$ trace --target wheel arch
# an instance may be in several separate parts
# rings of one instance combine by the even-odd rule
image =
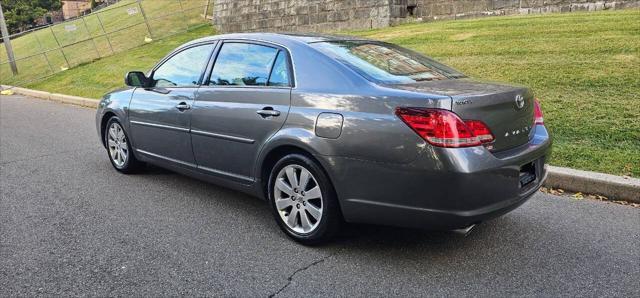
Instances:
[[[281,144],[267,150],[263,157],[258,168],[257,176],[261,195],[264,199],[268,199],[268,187],[269,177],[272,169],[281,158],[289,154],[296,153],[303,155],[315,161],[326,172],[322,166],[313,155],[313,154],[301,146],[292,144]]]
[[[262,151],[256,170],[256,177],[259,195],[264,199],[268,199],[268,190],[269,176],[273,167],[281,158],[289,154],[296,153],[303,155],[314,161],[327,177],[333,188],[334,193],[335,191],[335,185],[333,181],[332,176],[323,162],[318,157],[319,153],[306,143],[297,140],[285,139],[281,139],[269,143]]]
[[[108,122],[112,117],[117,116],[113,111],[108,111],[104,113],[101,119],[100,130],[100,134],[101,144],[102,142],[103,146],[106,146],[105,141],[105,137],[104,133],[105,133],[106,126]]]

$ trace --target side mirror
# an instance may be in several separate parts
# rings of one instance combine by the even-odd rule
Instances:
[[[125,83],[127,86],[136,87],[146,87],[148,86],[148,82],[149,80],[143,72],[137,71],[132,71],[127,73],[125,79]]]

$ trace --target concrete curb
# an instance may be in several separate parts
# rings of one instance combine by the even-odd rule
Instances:
[[[640,179],[572,169],[552,166],[548,166],[548,177],[544,186],[554,188],[558,188],[569,191],[591,194],[603,195],[610,199],[629,201],[635,203],[640,203]],[[15,93],[53,101],[63,103],[78,105],[84,107],[97,108],[99,100],[53,93],[17,87],[6,86],[2,86],[2,89],[12,89]]]
[[[640,179],[628,177],[624,177],[601,173],[552,166],[548,166],[548,177],[545,183],[546,187],[558,188],[574,192],[579,192],[587,194],[593,194],[602,195],[610,199],[618,200],[622,200],[635,203],[640,203]]]
[[[100,100],[75,96],[53,93],[42,91],[10,86],[2,85],[1,88],[2,90],[9,89],[13,90],[17,94],[29,96],[61,103],[70,104],[91,108],[97,108]]]

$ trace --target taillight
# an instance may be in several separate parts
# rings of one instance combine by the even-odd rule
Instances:
[[[454,113],[446,110],[438,109],[416,108],[396,108],[396,115],[401,118],[404,122],[426,141],[435,146],[444,147],[464,147],[477,146],[485,142],[493,141],[493,136],[487,126],[480,121],[475,120],[471,120],[464,122]]]
[[[464,121],[467,126],[479,139],[482,143],[486,143],[491,142],[495,139],[489,128],[482,121],[474,120],[466,120]]]
[[[534,125],[544,125],[543,113],[541,109],[540,103],[539,103],[538,99],[535,99],[534,102]]]

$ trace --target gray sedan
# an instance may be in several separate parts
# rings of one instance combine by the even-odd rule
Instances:
[[[538,190],[546,177],[545,161],[550,153],[551,139],[544,125],[540,106],[530,90],[521,86],[473,80],[453,69],[415,52],[387,43],[350,37],[262,33],[221,35],[195,40],[179,47],[164,58],[149,73],[129,72],[125,80],[128,87],[105,95],[95,116],[97,129],[114,169],[131,174],[146,162],[267,199],[277,223],[288,236],[307,245],[328,240],[345,221],[439,230],[468,230],[478,223],[506,213],[521,205]]]

